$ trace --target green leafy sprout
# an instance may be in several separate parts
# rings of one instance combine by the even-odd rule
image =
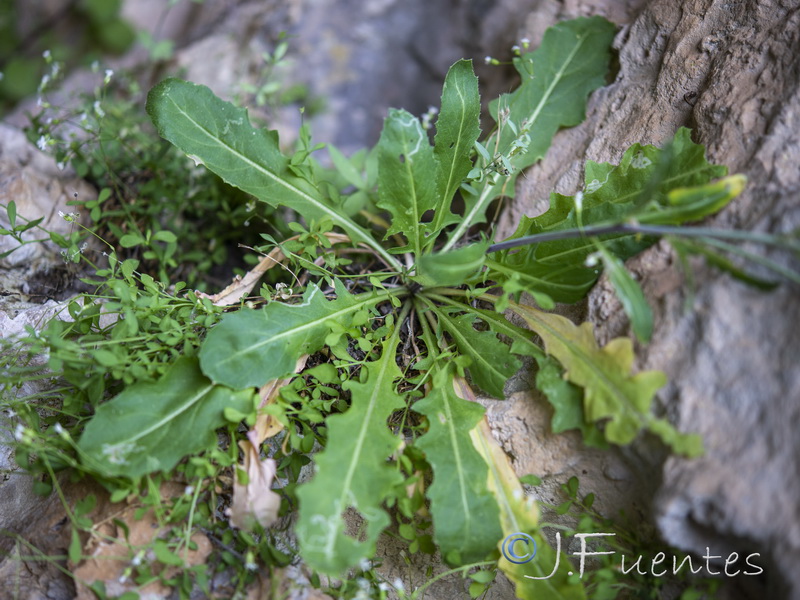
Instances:
[[[233,513],[242,517],[239,541],[269,565],[286,560],[270,540],[276,517],[298,511],[294,529],[300,557],[316,573],[339,577],[375,559],[379,537],[388,532],[408,542],[411,552],[439,552],[447,564],[471,578],[470,593],[480,595],[499,569],[514,582],[518,598],[583,598],[587,593],[564,559],[553,578],[533,580],[541,567],[508,563],[498,551],[505,535],[525,531],[540,540],[543,565],[554,552],[542,539],[537,507],[525,497],[507,458],[492,437],[474,390],[502,399],[505,385],[529,356],[537,366],[536,385],[554,406],[553,431],[580,429],[589,445],[628,444],[646,430],[678,453],[694,457],[703,451],[699,436],[679,432],[650,408],[666,377],[658,371],[633,373],[633,342],[621,337],[599,347],[590,324],[577,325],[550,311],[556,304],[581,301],[605,269],[639,340],[646,342],[653,333],[652,312],[623,262],[665,237],[682,253],[699,253],[744,280],[767,287],[772,283],[749,274],[724,256],[742,239],[799,251],[794,239],[683,226],[718,212],[743,190],[746,179],[708,161],[683,127],[664,148],[633,144],[616,164],[587,162],[583,189],[572,197],[552,193],[549,209],[538,217],[524,217],[510,239],[497,242],[486,213],[499,199],[513,197],[516,177],[544,156],[556,131],[582,121],[588,96],[606,81],[615,26],[599,17],[563,22],[547,31],[539,48],[513,58],[522,84],[489,105],[495,128],[481,138],[479,85],[469,60],[455,62],[446,77],[432,141],[425,122],[403,110],[390,110],[377,146],[348,157],[328,145],[332,168],[319,162],[306,125],[293,149],[282,148],[276,132],[252,126],[246,110],[218,98],[208,88],[174,78],[163,80],[148,95],[146,111],[169,146],[154,151],[153,170],[164,152],[180,152],[239,192],[220,191],[220,198],[255,198],[280,238],[261,232],[259,265],[216,297],[168,283],[180,239],[147,213],[135,218],[137,232],[116,232],[123,249],[161,241],[173,254],[157,259],[157,278],[145,273],[141,259],[121,258],[109,243],[108,264],[87,279],[99,292],[69,302],[70,321],[54,320],[12,356],[17,365],[48,350],[48,374],[32,365],[7,378],[6,385],[57,375],[64,381],[37,407],[19,400],[18,462],[43,478],[38,484],[47,492],[55,470],[70,467],[98,478],[118,501],[174,471],[213,497],[223,471],[233,468]],[[262,442],[276,468],[258,489]],[[6,208],[12,238],[38,223],[17,224],[14,203]],[[798,275],[764,258],[755,259],[796,282]],[[298,482],[314,456],[311,481]],[[266,274],[272,279],[254,294],[255,281]],[[214,519],[198,510],[197,523]],[[275,486],[278,505],[267,505]],[[250,499],[237,509],[237,494]]]

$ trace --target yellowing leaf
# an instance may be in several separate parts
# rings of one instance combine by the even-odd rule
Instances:
[[[261,400],[258,407],[258,414],[255,425],[250,431],[256,434],[255,442],[257,445],[262,443],[266,439],[272,437],[281,431],[284,427],[282,423],[273,416],[264,412],[264,408],[275,402],[279,395],[281,388],[291,382],[294,376],[273,380],[262,386],[259,390],[259,396]],[[304,367],[307,361],[308,355],[303,355],[298,360],[295,367],[295,373],[300,372]]]
[[[231,306],[239,303],[249,294],[264,274],[269,270],[285,261],[286,257],[280,247],[276,247],[261,259],[258,264],[243,276],[236,276],[231,284],[217,294],[211,295],[196,291],[196,296],[208,298],[217,306]],[[349,241],[349,236],[332,232],[327,232],[323,234],[331,243],[341,243]],[[300,234],[285,239],[286,242],[298,239]]]
[[[699,436],[680,434],[666,421],[654,418],[649,411],[654,394],[666,383],[666,377],[662,372],[650,371],[632,374],[633,355],[632,342],[627,338],[616,338],[600,349],[595,339],[591,323],[577,326],[562,316],[543,312],[528,306],[512,303],[510,308],[524,319],[543,340],[547,352],[558,360],[565,369],[565,375],[568,380],[584,388],[584,413],[587,421],[592,422],[606,419],[605,432],[607,440],[619,444],[629,444],[643,428],[647,428],[678,452],[697,456],[702,450]]]
[[[473,445],[489,466],[487,486],[499,505],[503,539],[498,540],[498,548],[502,550],[503,540],[509,535],[524,533],[534,538],[537,548],[534,560],[523,564],[516,564],[507,560],[502,553],[497,567],[515,584],[516,597],[522,600],[579,600],[586,597],[581,583],[569,580],[570,564],[563,553],[558,561],[558,568],[554,573],[552,567],[556,562],[556,550],[551,547],[539,532],[539,510],[533,499],[526,496],[508,457],[493,436],[485,415],[476,427],[469,432]],[[473,391],[462,377],[456,377],[455,382],[456,394],[465,400],[476,402]],[[530,579],[537,576],[542,579]]]

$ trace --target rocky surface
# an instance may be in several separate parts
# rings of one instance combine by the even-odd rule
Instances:
[[[656,472],[621,471],[645,503],[654,484],[659,488],[648,508],[668,543],[698,554],[760,553],[763,576],[729,578],[724,592],[730,597],[800,597],[793,567],[800,558],[797,529],[800,518],[798,467],[800,443],[794,429],[800,412],[800,373],[793,358],[800,346],[798,288],[787,283],[772,293],[761,293],[709,270],[700,269],[692,297],[667,245],[661,244],[630,262],[655,310],[656,328],[650,346],[638,348],[638,368],[665,370],[671,382],[659,395],[662,407],[681,429],[703,434],[707,455],[693,461],[672,457]],[[540,211],[551,188],[566,194],[578,190],[584,160],[615,161],[632,142],[662,144],[681,125],[692,127],[695,140],[706,145],[711,159],[749,177],[748,191],[709,224],[773,232],[789,232],[800,226],[800,171],[797,166],[800,155],[797,57],[800,53],[800,17],[796,3],[732,3],[693,1],[679,3],[659,1],[631,9],[631,22],[618,33],[619,71],[614,83],[593,94],[586,123],[558,135],[548,157],[521,181],[517,199],[505,215],[507,232],[521,215]],[[589,297],[588,312],[602,341],[628,332],[626,319],[605,281]],[[625,505],[617,477],[601,477],[605,455],[585,480],[613,505]],[[608,10],[603,3],[584,2],[578,7],[545,2],[527,18],[530,24],[567,13]],[[558,481],[593,462],[590,452],[555,452],[563,466],[556,468]],[[524,402],[511,424],[524,423],[529,434],[538,433],[541,409]],[[521,455],[517,468],[536,472],[551,462],[540,449]],[[633,448],[633,464],[658,465],[657,455],[639,445]],[[511,447],[519,446],[520,435],[512,435]]]

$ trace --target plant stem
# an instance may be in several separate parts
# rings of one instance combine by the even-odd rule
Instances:
[[[481,562],[473,563],[449,570],[439,574],[431,579],[423,585],[415,590],[411,596],[411,600],[416,600],[420,597],[420,593],[436,582],[446,577],[456,573],[464,572],[472,568],[488,566],[493,566],[497,564],[496,561],[483,561]]]
[[[471,225],[475,218],[488,201],[492,195],[492,191],[496,188],[496,184],[487,184],[480,196],[478,200],[473,206],[471,210],[465,215],[456,229],[449,238],[448,241],[440,252],[445,252],[451,249],[465,233]]]
[[[573,238],[618,234],[671,235],[690,237],[725,239],[740,241],[749,241],[800,251],[800,242],[787,237],[770,234],[763,234],[733,230],[725,230],[710,228],[690,228],[670,226],[655,226],[630,223],[599,225],[576,229],[547,232],[504,241],[489,246],[487,253],[494,252],[536,243]]]

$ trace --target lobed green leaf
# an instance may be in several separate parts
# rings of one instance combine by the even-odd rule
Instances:
[[[300,514],[297,526],[297,533],[303,557],[312,568],[331,574],[340,574],[345,570],[374,555],[377,538],[391,520],[381,506],[403,480],[399,471],[388,464],[387,459],[400,446],[401,440],[388,431],[387,420],[391,413],[404,405],[403,397],[395,390],[394,383],[402,374],[395,363],[398,335],[394,335],[383,344],[382,355],[377,361],[364,363],[367,374],[366,382],[358,383],[351,381],[346,386],[352,393],[351,407],[343,414],[332,415],[326,420],[328,439],[325,450],[315,456],[317,471],[311,482],[299,487],[297,492],[300,503]],[[365,521],[359,538],[348,535],[343,515],[349,510],[356,511]]]
[[[671,223],[679,214],[691,220],[708,214],[730,200],[741,189],[740,180],[708,184],[712,179],[725,175],[725,167],[710,164],[705,158],[703,146],[692,143],[689,129],[681,128],[666,149],[634,144],[625,152],[618,166],[588,161],[585,171],[585,190],[574,197],[551,194],[549,210],[535,218],[523,217],[512,239],[548,232],[579,230],[588,226],[619,223],[635,217],[643,222],[661,222],[659,215],[668,215]],[[498,252],[493,260],[487,260],[490,278],[502,283],[513,278],[528,290],[546,294],[558,302],[572,303],[582,299],[600,275],[598,266],[586,266],[587,257],[597,249],[592,237],[574,237],[530,244],[512,252]],[[623,261],[655,243],[656,237],[627,234],[617,234],[603,239],[604,248]]]
[[[505,382],[520,369],[521,361],[512,354],[509,346],[498,339],[496,330],[488,329],[482,331],[475,329],[477,315],[470,313],[453,316],[448,311],[437,309],[436,311],[439,322],[452,338],[461,354],[470,358],[468,369],[472,382],[485,392],[495,398],[503,398]],[[491,328],[492,322],[487,320],[486,322]]]
[[[477,78],[474,74],[471,60],[460,60],[451,66],[445,79],[441,99],[441,107],[436,124],[436,135],[434,141],[434,156],[436,160],[436,185],[438,200],[430,242],[435,241],[437,233],[444,227],[456,221],[458,217],[450,212],[450,205],[456,193],[472,167],[471,151],[480,134],[480,101]]]
[[[548,29],[538,49],[513,60],[522,80],[520,86],[512,94],[505,94],[489,105],[492,115],[498,123],[498,131],[485,141],[484,146],[494,153],[491,162],[484,167],[488,175],[481,185],[474,185],[472,192],[464,191],[468,207],[465,217],[448,243],[455,243],[470,226],[483,221],[485,211],[491,201],[501,195],[513,197],[516,177],[519,172],[543,158],[558,128],[576,125],[583,120],[588,94],[604,84],[611,56],[610,47],[616,29],[614,25],[601,17],[591,17],[562,22]],[[501,171],[510,167],[507,174]]]
[[[483,559],[496,545],[502,536],[497,502],[487,487],[488,465],[472,444],[470,432],[481,421],[484,411],[479,404],[463,400],[454,393],[453,376],[449,369],[438,369],[433,373],[432,388],[426,397],[416,402],[413,409],[428,418],[429,431],[417,440],[415,445],[424,452],[433,469],[434,479],[428,490],[434,526],[434,539],[444,557],[451,562],[472,562]]]
[[[600,349],[594,337],[592,325],[587,322],[578,327],[562,316],[543,312],[528,306],[512,303],[511,310],[520,315],[543,340],[548,354],[556,358],[565,369],[565,378],[584,388],[584,412],[587,422],[606,420],[604,432],[607,440],[617,444],[629,444],[644,427],[656,434],[676,451],[691,455],[702,453],[702,447],[698,436],[678,433],[668,422],[653,417],[649,412],[654,393],[666,384],[666,375],[657,371],[646,371],[632,376],[633,352],[631,339],[617,337]]]
[[[398,252],[412,250],[419,256],[427,238],[431,233],[429,226],[422,219],[426,211],[434,209],[437,204],[436,189],[432,184],[436,176],[433,150],[419,120],[405,110],[390,109],[378,144],[379,192],[378,206],[390,212],[393,220],[386,236],[402,233],[408,241],[408,245],[397,249]]]

